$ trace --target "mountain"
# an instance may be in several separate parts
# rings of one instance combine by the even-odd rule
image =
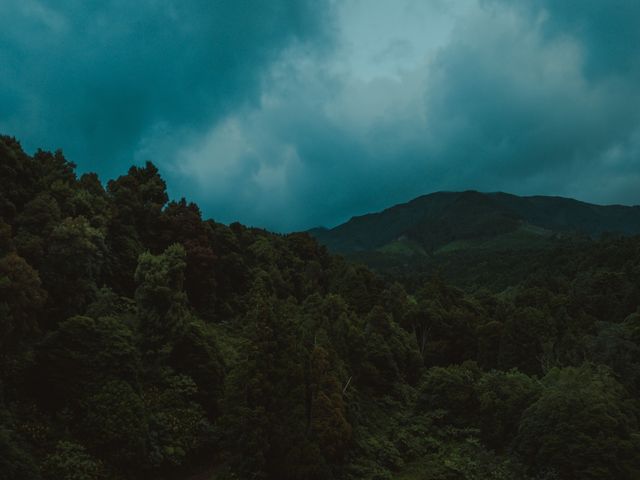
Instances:
[[[518,248],[542,245],[558,238],[573,235],[599,237],[605,233],[632,235],[640,233],[640,206],[598,205],[582,202],[574,199],[551,196],[518,196],[501,192],[483,193],[476,191],[438,192],[418,197],[406,203],[393,206],[383,211],[354,217],[347,222],[331,229],[317,228],[308,232],[332,251],[347,254],[359,252],[376,252],[400,254],[431,254],[471,248]]]

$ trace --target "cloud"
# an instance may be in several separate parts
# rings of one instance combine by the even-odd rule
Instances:
[[[427,110],[433,120],[431,130],[438,153],[450,164],[462,166],[467,175],[483,183],[485,188],[502,183],[509,186],[543,177],[542,189],[558,188],[558,184],[566,181],[573,166],[584,170],[612,145],[629,137],[640,119],[637,108],[638,90],[628,79],[621,80],[615,76],[591,81],[585,74],[588,51],[579,38],[563,34],[549,37],[543,34],[547,21],[544,16],[521,18],[515,11],[506,13],[501,9],[487,11],[468,20],[457,32],[456,38],[438,54],[428,86]]]
[[[184,1],[157,0],[88,2],[81,0],[38,1],[34,0],[4,0],[0,6],[0,16],[6,20],[0,35],[0,130],[20,137],[27,146],[51,148],[64,147],[65,152],[84,169],[97,169],[108,177],[121,172],[134,160],[134,152],[148,135],[163,129],[196,131],[223,116],[238,105],[255,101],[259,96],[261,70],[291,43],[315,41],[321,46],[328,23],[327,3],[307,0],[271,0],[267,2],[253,2],[248,0]]]
[[[562,26],[550,10],[523,4],[511,7],[495,2],[461,2],[454,8],[421,8],[414,2],[395,2],[395,14],[378,8],[372,18],[383,23],[371,31],[357,25],[367,20],[366,5],[354,1],[341,11],[342,29],[334,55],[323,59],[292,53],[270,70],[259,104],[230,116],[225,123],[214,125],[204,140],[196,141],[180,157],[180,175],[202,179],[207,193],[198,200],[220,211],[221,220],[239,219],[280,230],[333,223],[438,189],[504,190],[524,194],[562,194],[600,202],[639,202],[622,172],[638,168],[635,136],[640,122],[638,109],[640,89],[631,76],[621,74],[617,64],[594,75],[592,40],[582,37],[593,30]],[[596,186],[606,178],[610,184]],[[437,34],[428,28],[437,24]],[[211,186],[221,193],[211,195]]]
[[[199,3],[178,4],[146,0],[121,23],[124,3],[112,1],[106,10],[83,12],[74,16],[48,1],[48,9],[34,7],[13,12],[36,38],[49,38],[62,43],[24,42],[24,33],[6,32],[14,56],[27,51],[25,63],[0,50],[10,60],[8,74],[0,76],[1,127],[21,125],[26,139],[33,131],[57,145],[64,140],[89,158],[80,166],[111,175],[132,161],[150,158],[161,165],[173,196],[186,195],[200,204],[206,214],[224,222],[238,221],[283,231],[333,224],[434,190],[475,189],[530,194],[560,194],[603,203],[640,203],[640,193],[636,187],[640,168],[640,35],[635,27],[640,16],[640,4],[630,1],[547,2],[490,0],[424,1],[412,0],[351,0],[322,4],[278,1],[258,4],[218,2],[213,10]],[[53,53],[42,64],[38,48]],[[105,166],[106,159],[116,159],[112,168]]]
[[[640,29],[638,29],[638,21],[640,17],[640,3],[633,0],[612,0],[605,2],[597,0],[566,0],[562,1],[548,0],[521,0],[521,6],[529,10],[527,14],[531,15],[542,10],[548,14],[544,26],[545,34],[549,36],[570,35],[580,39],[585,48],[585,74],[590,78],[597,78],[601,76],[619,75],[624,76],[630,75],[640,76],[640,57],[637,52],[640,44]]]

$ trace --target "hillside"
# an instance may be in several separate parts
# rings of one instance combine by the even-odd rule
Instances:
[[[538,196],[522,197],[505,193],[482,193],[475,191],[459,192],[439,192],[419,197],[406,203],[393,206],[381,212],[355,217],[345,223],[330,229],[315,228],[309,232],[332,251],[340,253],[371,252],[376,251],[384,253],[430,254],[470,248],[504,249],[529,247],[546,244],[555,239],[578,234],[596,238],[607,232],[627,235],[640,234],[640,206],[625,206],[617,205],[601,206],[561,197]]]
[[[8,480],[501,480],[637,480],[640,473],[640,237],[587,238],[529,255],[486,255],[477,266],[479,286],[492,286],[497,279],[508,288],[464,292],[436,276],[406,275],[397,283],[331,253],[307,234],[277,235],[264,230],[203,219],[197,204],[169,200],[163,178],[153,163],[134,167],[104,185],[94,173],[79,175],[61,152],[26,154],[14,138],[0,136],[0,478]],[[417,249],[470,238],[503,239],[522,228],[522,215],[499,205],[500,198],[469,192],[420,198],[429,208],[387,210]],[[432,235],[410,216],[428,211],[452,231]],[[377,241],[390,243],[380,224]],[[474,249],[462,249],[441,255],[469,254]],[[454,223],[439,211],[457,215]]]

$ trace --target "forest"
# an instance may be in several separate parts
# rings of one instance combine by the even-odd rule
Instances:
[[[170,200],[161,174],[152,163],[131,167],[127,173],[103,184],[93,172],[80,175],[60,151],[26,154],[15,137],[0,137],[0,477],[7,480],[118,480],[139,479],[388,480],[632,480],[640,478],[640,236],[609,235],[596,238],[560,239],[544,249],[494,252],[490,255],[465,253],[457,264],[394,272],[376,271],[330,252],[307,233],[277,234],[235,223],[225,225],[203,217],[198,206],[184,199]]]

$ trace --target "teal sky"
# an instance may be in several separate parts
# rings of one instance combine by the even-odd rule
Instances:
[[[238,221],[282,231],[328,225],[436,190],[474,189],[529,194],[557,194],[600,203],[640,204],[640,2],[636,0],[268,0],[137,0],[2,0],[0,8],[0,118],[0,132],[16,136],[27,150],[61,148],[81,171],[97,171],[104,180],[123,174],[131,164],[151,160],[159,166],[173,198],[184,196],[199,203],[206,216],[225,222]]]

